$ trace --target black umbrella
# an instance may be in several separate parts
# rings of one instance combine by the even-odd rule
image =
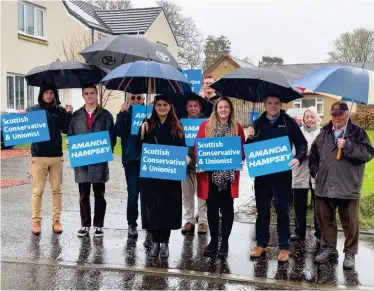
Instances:
[[[40,87],[42,84],[47,83],[54,84],[58,89],[75,88],[82,88],[83,85],[90,83],[94,84],[98,84],[101,80],[106,74],[103,70],[96,66],[73,61],[57,61],[51,63],[47,65],[41,66],[36,67],[29,72],[25,77],[27,82],[29,86],[33,86]]]
[[[135,36],[123,34],[124,35],[113,36],[109,36],[95,42],[80,53],[88,63],[112,70],[122,64],[142,60],[149,60],[167,64],[179,69],[180,68],[176,60],[164,46],[158,43],[149,40],[142,36]]]
[[[275,94],[280,97],[282,103],[287,103],[302,97],[302,95],[293,89],[287,79],[277,72],[269,69],[258,67],[248,67],[244,68],[240,68],[224,76],[210,86],[225,96],[246,100],[252,102],[261,102],[266,95]]]

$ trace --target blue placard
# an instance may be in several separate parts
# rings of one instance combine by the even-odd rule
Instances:
[[[199,130],[201,123],[207,120],[208,119],[196,118],[182,118],[180,120],[184,128],[185,136],[185,141],[187,146],[194,146],[194,142],[197,134]]]
[[[184,181],[186,178],[187,164],[186,157],[188,154],[188,147],[171,146],[156,144],[148,144],[144,143],[142,148],[141,163],[140,177],[146,178],[150,178],[170,180]]]
[[[153,106],[151,105],[147,106],[143,105],[132,105],[132,113],[131,134],[133,135],[137,135],[139,131],[139,128],[143,121],[151,116],[153,110]]]
[[[182,72],[191,84],[191,88],[194,93],[199,94],[200,91],[202,86],[202,69],[190,69],[186,70],[182,70]]]
[[[239,136],[233,137],[223,137],[201,138],[197,138],[196,142],[197,162],[199,170],[207,171],[226,170],[234,170],[242,168],[242,151],[241,140]]]
[[[249,114],[249,120],[251,124],[257,119],[258,119],[258,118],[260,115],[259,111],[250,111]]]
[[[269,174],[290,170],[289,162],[293,159],[293,156],[290,145],[289,139],[286,135],[285,137],[277,138],[245,145],[244,147],[248,169],[249,175],[252,178]]]
[[[102,131],[93,133],[77,135],[73,136],[68,136],[69,144],[68,150],[71,166],[72,168],[89,165],[112,161],[113,160],[113,156],[109,133],[108,131]]]
[[[3,134],[4,142],[4,146],[11,146],[24,144],[41,142],[50,140],[49,129],[45,110],[40,110],[36,111],[32,111],[25,114],[21,114],[17,113],[1,115],[1,129]]]

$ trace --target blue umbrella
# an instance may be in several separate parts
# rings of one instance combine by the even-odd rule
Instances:
[[[347,66],[327,66],[310,73],[294,82],[291,86],[300,88],[305,92],[312,92],[318,94],[326,95],[344,101],[349,101],[362,104],[366,104],[374,106],[374,72],[359,68]]]
[[[136,62],[124,64],[111,71],[106,77],[102,79],[100,83],[104,85],[108,89],[119,90],[136,94],[141,94],[145,93],[152,94],[164,94],[168,95],[175,94],[184,94],[191,93],[191,88],[187,79],[179,70],[169,65],[164,64],[152,61],[136,61]]]

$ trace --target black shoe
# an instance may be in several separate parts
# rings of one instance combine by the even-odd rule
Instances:
[[[323,248],[320,253],[315,257],[314,262],[316,263],[323,264],[327,263],[331,260],[335,260],[339,257],[338,253],[336,249],[328,248]]]
[[[96,227],[94,235],[96,237],[103,237],[104,235],[103,231],[101,227]]]
[[[229,248],[228,242],[224,242],[226,243],[221,243],[221,245],[218,252],[218,256],[222,257],[226,257],[228,256]]]
[[[291,242],[300,242],[305,240],[305,237],[303,238],[298,235],[295,234],[291,236],[290,239]]]
[[[149,256],[154,257],[158,257],[160,252],[160,243],[152,243],[152,247],[149,253]]]
[[[204,256],[207,257],[215,257],[217,254],[217,250],[218,248],[216,244],[212,244],[211,241],[207,246],[204,251]]]
[[[85,236],[89,235],[90,227],[83,227],[77,232],[77,236],[81,237],[85,237]]]
[[[168,243],[161,243],[160,246],[160,258],[168,258],[169,256],[169,248]]]
[[[136,226],[128,225],[128,238],[134,238],[134,239],[138,238],[138,233],[137,228]]]
[[[316,236],[315,240],[317,248],[318,247],[320,247],[321,243],[321,238],[317,238]]]
[[[345,257],[343,264],[343,269],[348,270],[354,269],[355,267],[355,255],[353,254],[347,254],[346,252]]]

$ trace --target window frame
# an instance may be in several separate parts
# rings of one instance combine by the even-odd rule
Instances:
[[[324,99],[322,98],[309,98],[306,100],[314,100],[314,105],[318,111],[318,107],[317,106],[318,104],[321,105],[322,108],[321,113],[318,113],[319,116],[322,117],[324,116]],[[293,101],[293,106],[296,108],[303,108],[302,103],[302,98],[298,99]]]
[[[23,21],[24,31],[20,30],[19,27],[17,29],[18,33],[27,36],[43,40],[45,40],[45,8],[38,6],[28,2],[22,1],[18,1],[18,5],[23,5]],[[26,5],[30,5],[33,9],[34,17],[34,34],[32,35],[28,33],[27,34],[27,29],[26,25],[27,21]],[[42,36],[36,35],[37,11],[41,11],[42,13]],[[17,18],[17,19],[19,23],[19,8],[17,12],[18,13]],[[17,25],[18,27],[18,23],[17,22]]]
[[[16,78],[16,77],[20,77],[23,79],[24,85],[24,93],[22,105],[22,109],[26,109],[27,107],[35,105],[35,98],[36,94],[35,93],[35,88],[34,86],[30,86],[28,85],[24,75],[20,74],[7,73],[6,76],[7,81],[6,104],[6,112],[18,112],[19,110],[20,109],[16,109],[17,103],[16,99],[17,99]],[[8,93],[9,95],[8,89],[9,91],[8,82],[8,77],[11,77],[13,80],[13,101],[14,105],[13,108],[8,108],[8,97],[9,99]],[[27,104],[28,100],[29,89],[30,90],[32,90],[33,94],[33,104]]]

